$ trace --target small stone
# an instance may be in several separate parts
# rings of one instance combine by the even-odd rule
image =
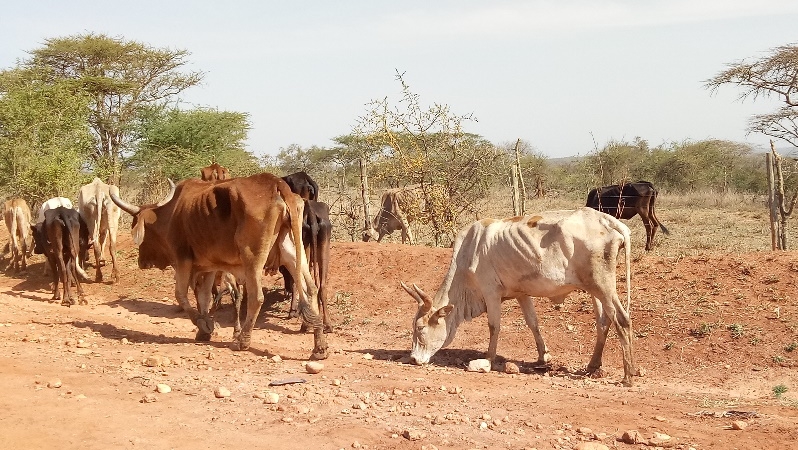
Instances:
[[[733,421],[731,425],[732,429],[737,430],[743,430],[748,427],[748,423],[744,421]]]
[[[357,441],[354,441],[351,446],[353,448],[361,448],[361,444]]]
[[[592,429],[591,429],[587,427],[578,427],[576,430],[577,433],[587,435],[592,433]]]
[[[332,381],[332,385],[336,386],[340,386],[341,384],[341,380],[339,379],[335,379]]]
[[[282,359],[279,355],[275,355],[271,357],[270,360],[275,363],[280,363],[283,361]]]
[[[59,388],[62,386],[62,382],[61,380],[56,378],[57,379],[53,379],[47,382],[47,387],[50,388]]]
[[[157,367],[161,365],[162,363],[162,359],[160,356],[156,355],[151,355],[144,359],[142,363],[144,366],[151,367]]]
[[[661,441],[667,441],[671,439],[671,436],[668,435],[664,433],[654,432],[653,435],[653,439],[655,439]]]
[[[74,348],[74,353],[78,355],[84,355],[82,356],[88,355],[92,353],[92,350],[87,348],[76,348],[75,350]]]
[[[321,362],[311,361],[307,363],[306,362],[305,369],[309,374],[317,374],[321,372],[324,368],[324,366]]]
[[[404,393],[401,389],[397,388],[394,388],[392,392],[394,396],[395,395],[402,395]]]
[[[265,394],[264,403],[267,404],[276,404],[278,403],[280,398],[279,394],[271,392]]]
[[[654,419],[658,421],[663,422],[667,421],[667,419],[665,417],[661,416],[654,416]]]
[[[214,390],[214,394],[216,398],[226,398],[231,396],[231,392],[226,387],[220,386]]]
[[[83,394],[80,394],[74,397],[79,400],[84,399],[85,399],[88,397]]]
[[[476,359],[469,362],[467,369],[470,372],[476,372],[485,373],[490,372],[491,368],[491,362],[486,359]]]
[[[408,430],[403,431],[402,436],[407,439],[411,441],[416,441],[422,439],[426,437],[426,434],[422,432],[416,430],[412,430],[408,429]]]
[[[642,436],[637,430],[628,430],[623,433],[620,439],[623,443],[632,444],[645,443],[646,441]]]
[[[120,342],[123,344],[129,344],[129,340],[126,338],[122,338]]]
[[[152,403],[157,401],[157,397],[153,394],[147,394],[139,401],[142,403]]]
[[[519,374],[520,372],[518,365],[512,362],[506,362],[504,368],[504,372],[508,374]]]
[[[574,447],[575,450],[609,450],[609,447],[601,443],[595,442],[581,442]]]
[[[293,422],[294,419],[290,417],[285,417],[281,419],[283,423],[284,422],[287,423]]]
[[[253,398],[264,400],[266,397],[266,393],[259,392],[254,394],[253,393]]]
[[[172,390],[170,386],[166,384],[161,383],[156,385],[156,391],[159,393],[165,394],[166,393],[170,393]]]
[[[76,345],[77,348],[90,348],[91,346],[91,344],[80,339]]]
[[[367,353],[363,355],[363,358],[367,360],[371,360],[373,359],[373,355],[369,353]]]
[[[358,409],[363,410],[367,409],[367,405],[363,402],[359,402],[354,404],[353,404],[352,408],[354,409]]]
[[[480,423],[479,428],[481,430],[486,430],[488,427],[487,423],[483,421],[483,422]]]

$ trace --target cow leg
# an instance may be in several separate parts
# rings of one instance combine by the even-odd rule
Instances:
[[[56,269],[57,277],[60,281],[62,283],[63,295],[61,304],[67,306],[75,304],[74,300],[71,297],[71,291],[70,280],[68,275],[66,263],[63,257],[63,250],[58,249],[56,257]]]
[[[238,287],[237,285],[232,287],[231,292],[231,297],[233,302],[235,313],[233,341],[236,342],[239,340],[242,328],[241,325],[242,320],[246,320],[246,316],[242,316],[242,310],[241,306],[242,302],[242,296],[245,296]]]
[[[500,332],[501,302],[500,296],[496,295],[485,295],[485,299],[488,319],[489,335],[489,345],[486,357],[491,363],[495,360],[497,353],[498,338]]]
[[[280,241],[280,261],[286,263],[286,267],[289,271],[296,268],[296,257],[301,258],[301,274],[291,273],[295,280],[293,294],[299,296],[298,303],[298,309],[303,322],[308,324],[314,331],[314,349],[311,356],[314,359],[326,359],[328,355],[328,349],[322,320],[319,315],[318,292],[313,277],[308,268],[305,252],[297,256],[294,248],[294,244],[287,236]]]
[[[210,313],[210,309],[213,299],[211,291],[215,280],[215,273],[211,272],[208,272],[198,275],[198,285],[195,292],[199,313],[197,322],[198,330],[195,340],[200,341],[210,341],[212,335],[215,327],[215,323],[213,317]]]
[[[623,385],[628,386],[632,385],[633,368],[631,319],[623,307],[615,291],[605,294],[601,299],[594,297],[594,310],[596,319],[597,339],[592,357],[586,369],[587,373],[593,373],[600,369],[602,362],[602,355],[610,324],[614,325],[621,344],[624,369]]]
[[[586,370],[587,373],[591,374],[599,370],[602,365],[602,359],[603,351],[609,331],[610,320],[607,314],[603,307],[603,304],[597,297],[593,296],[594,308],[594,314],[596,325],[597,336],[593,354]]]
[[[67,263],[67,269],[70,281],[74,281],[78,297],[78,304],[83,305],[89,304],[88,303],[85,298],[84,292],[76,268],[78,264],[77,258],[71,258]]]
[[[289,318],[294,318],[299,316],[298,309],[298,300],[296,295],[294,295],[294,279],[289,270],[284,264],[279,267],[279,271],[282,275],[284,280],[284,289],[291,297],[291,301],[289,310],[288,315]]]
[[[405,239],[406,237],[410,245],[415,245],[415,240],[413,236],[412,231],[410,228],[409,223],[405,217],[401,217],[402,231],[402,243],[405,244]]]
[[[175,297],[181,307],[188,315],[193,324],[198,325],[198,320],[199,316],[197,311],[191,304],[188,298],[188,291],[189,285],[192,280],[191,261],[180,261],[175,266]]]
[[[254,268],[255,264],[246,264],[245,279],[245,285],[247,302],[245,306],[246,312],[246,317],[234,345],[237,350],[247,350],[251,344],[251,334],[258,316],[261,307],[264,301],[261,278],[261,270]],[[264,264],[256,267],[262,268],[265,263]]]
[[[533,333],[535,339],[538,355],[538,359],[534,366],[541,367],[546,365],[551,360],[551,356],[540,332],[536,313],[534,305],[533,298],[528,296],[524,296],[517,299],[523,313],[525,321],[527,325]]]
[[[94,242],[93,248],[95,259],[95,282],[103,282],[103,277],[101,269],[101,264],[100,262],[104,254],[102,253],[105,241],[105,233],[101,231],[98,236],[98,241]]]

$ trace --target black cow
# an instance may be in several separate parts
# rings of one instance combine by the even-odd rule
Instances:
[[[53,300],[61,300],[61,305],[70,306],[76,303],[71,294],[71,283],[75,282],[80,304],[87,304],[83,292],[77,270],[78,262],[86,259],[88,255],[88,249],[91,244],[89,240],[89,231],[85,222],[76,209],[59,207],[45,211],[43,221],[31,226],[34,239],[34,253],[45,255],[53,276]],[[63,299],[58,288],[59,280],[63,288]]]
[[[620,185],[612,185],[590,190],[587,200],[586,206],[600,211],[621,219],[629,219],[639,214],[646,229],[647,236],[645,250],[650,250],[653,246],[653,241],[657,228],[661,227],[664,234],[669,234],[668,230],[663,224],[659,222],[655,214],[655,201],[658,193],[651,182],[639,181]]]
[[[332,235],[332,226],[329,216],[329,207],[326,203],[310,200],[306,200],[303,214],[302,237],[310,270],[318,287],[318,294],[319,312],[323,319],[325,332],[332,332],[332,326],[327,307],[327,282],[329,267],[331,233]],[[285,267],[281,265],[279,269],[284,278],[285,290],[291,293],[292,299],[289,316],[295,318],[298,314],[297,298],[294,294],[294,281],[291,275]],[[307,327],[304,322],[300,330],[305,331]]]
[[[282,179],[288,184],[292,191],[304,199],[316,201],[318,200],[319,189],[317,184],[305,171],[301,171],[282,177]]]

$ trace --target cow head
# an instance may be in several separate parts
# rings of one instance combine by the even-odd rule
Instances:
[[[169,212],[160,210],[163,206],[168,204],[174,196],[176,188],[175,184],[169,179],[171,188],[166,197],[156,204],[138,206],[130,204],[119,197],[115,192],[111,191],[109,195],[114,203],[133,217],[131,229],[134,243],[139,247],[139,254],[138,261],[140,269],[156,268],[164,269],[172,264],[169,251],[171,247],[165,240],[164,234],[156,228],[160,217],[161,223],[168,222]]]
[[[44,232],[44,222],[40,222],[29,226],[32,232],[33,242],[33,252],[36,254],[45,254],[45,248],[46,236]]]
[[[215,162],[214,161],[211,165],[200,169],[201,179],[205,181],[212,181],[225,180],[230,178],[230,174],[228,169],[222,166]]]
[[[401,284],[405,291],[418,302],[419,308],[413,321],[413,338],[410,359],[415,364],[423,364],[429,362],[430,358],[448,342],[449,338],[449,332],[446,317],[453,311],[453,306],[449,304],[437,309],[433,308],[431,298],[413,283],[412,289],[402,282]]]

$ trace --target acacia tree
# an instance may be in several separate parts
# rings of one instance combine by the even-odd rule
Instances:
[[[0,170],[4,175],[0,180],[0,189],[4,195],[24,198],[33,206],[48,198],[55,196],[72,197],[78,187],[86,181],[83,169],[93,146],[93,140],[86,126],[89,99],[77,84],[68,80],[60,80],[50,83],[37,83],[33,81],[47,75],[36,71],[17,69],[0,72]]]
[[[724,84],[732,84],[742,88],[740,99],[764,97],[775,97],[783,104],[776,112],[753,116],[749,122],[749,132],[758,132],[788,142],[794,147],[798,147],[798,45],[792,44],[778,47],[772,50],[769,55],[750,62],[745,60],[732,64],[724,71],[707,81],[707,86],[714,91]],[[771,140],[771,152],[772,160],[768,158],[768,169],[774,168],[778,176],[769,178],[771,197],[771,222],[776,221],[781,224],[778,230],[772,225],[773,243],[779,242],[778,249],[787,249],[787,222],[798,199],[798,190],[792,196],[792,200],[787,201],[784,186],[786,169]]]
[[[775,98],[784,104],[776,111],[771,113],[753,116],[749,122],[749,132],[758,132],[787,142],[798,148],[798,43],[774,48],[768,55],[752,61],[746,60],[728,64],[728,68],[705,82],[707,88],[714,92],[723,85],[728,84],[736,85],[742,89],[740,99],[767,97]]]
[[[60,79],[76,80],[91,97],[89,124],[97,143],[91,156],[95,171],[103,178],[118,183],[123,152],[131,149],[135,120],[143,109],[164,105],[185,89],[199,83],[202,74],[198,72],[180,73],[189,53],[184,50],[157,49],[138,42],[92,33],[45,40],[44,47],[31,51],[31,58],[23,62],[25,68],[46,67],[48,76],[43,82],[53,82]]]
[[[448,105],[438,103],[428,107],[422,106],[418,94],[413,93],[405,81],[402,74],[398,73],[396,77],[402,87],[400,104],[402,108],[391,106],[387,98],[370,102],[366,114],[360,118],[353,133],[368,143],[363,147],[371,150],[370,156],[374,157],[373,174],[377,179],[396,180],[397,184],[418,184],[425,204],[425,215],[433,230],[436,245],[449,244],[443,238],[452,239],[462,217],[468,214],[470,220],[476,212],[477,201],[485,198],[492,181],[502,177],[508,166],[504,153],[482,137],[464,132],[463,123],[474,119],[469,115],[459,116],[452,113]]]
[[[229,169],[234,176],[244,176],[259,172],[261,168],[257,158],[245,149],[244,144],[249,126],[246,114],[205,108],[187,110],[173,109],[152,110],[141,116],[139,129],[135,135],[138,144],[134,154],[128,161],[132,169],[143,174],[142,195],[148,195],[148,187],[154,187],[154,192],[160,192],[159,185],[165,183],[165,177],[175,180],[199,176],[199,169],[215,161]]]

